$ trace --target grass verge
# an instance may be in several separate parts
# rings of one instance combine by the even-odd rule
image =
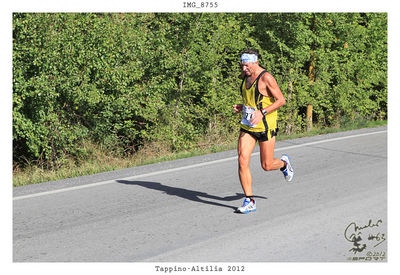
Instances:
[[[206,141],[201,142],[188,151],[174,152],[167,150],[168,146],[164,144],[149,144],[145,146],[139,151],[129,156],[123,158],[110,155],[108,151],[92,144],[87,144],[85,149],[90,152],[88,159],[78,161],[74,160],[67,160],[62,167],[56,170],[47,170],[35,165],[30,165],[23,169],[16,167],[13,170],[13,186],[20,186],[81,176],[143,165],[160,162],[184,158],[235,149],[237,141],[237,134],[232,133],[231,137],[219,138],[217,142],[210,143]],[[387,120],[383,121],[363,121],[351,122],[339,127],[315,127],[310,131],[297,134],[287,135],[278,135],[277,140],[285,140],[331,133],[366,128],[377,127],[387,125]]]

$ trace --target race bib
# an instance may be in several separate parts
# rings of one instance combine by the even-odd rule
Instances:
[[[250,121],[253,117],[254,114],[253,114],[256,110],[256,108],[251,107],[247,106],[243,106],[243,117],[241,123],[250,127],[256,127],[256,125],[251,124]]]

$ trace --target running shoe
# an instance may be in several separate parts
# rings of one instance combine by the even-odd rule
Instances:
[[[247,213],[256,211],[256,202],[254,201],[252,201],[248,198],[247,197],[244,201],[242,206],[238,208],[237,208],[236,212],[239,213]]]
[[[282,171],[284,176],[285,180],[289,182],[292,181],[294,174],[294,170],[289,157],[287,154],[283,154],[281,158],[279,159],[286,163],[286,169]]]

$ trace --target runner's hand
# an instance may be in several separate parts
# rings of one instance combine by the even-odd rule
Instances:
[[[259,110],[257,110],[253,112],[253,116],[250,121],[250,122],[252,125],[256,125],[262,120],[263,116],[262,112]]]
[[[237,105],[233,105],[234,110],[237,114],[238,113],[242,112],[243,106],[243,104],[235,104]]]

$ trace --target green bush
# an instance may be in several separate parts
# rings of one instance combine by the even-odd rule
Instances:
[[[387,119],[387,14],[381,13],[316,13],[273,13],[269,14],[201,13],[80,14],[76,13],[13,13],[13,134],[14,162],[19,165],[37,161],[48,168],[59,167],[67,157],[81,157],[83,145],[87,140],[104,146],[117,155],[134,152],[146,143],[161,141],[175,151],[191,148],[207,134],[224,136],[237,130],[239,117],[232,112],[231,105],[240,102],[239,87],[240,81],[239,53],[246,48],[256,48],[262,55],[261,64],[275,76],[288,102],[280,112],[280,128],[288,134],[305,130],[305,112],[307,104],[313,104],[315,123],[324,126],[336,125],[353,119]]]

